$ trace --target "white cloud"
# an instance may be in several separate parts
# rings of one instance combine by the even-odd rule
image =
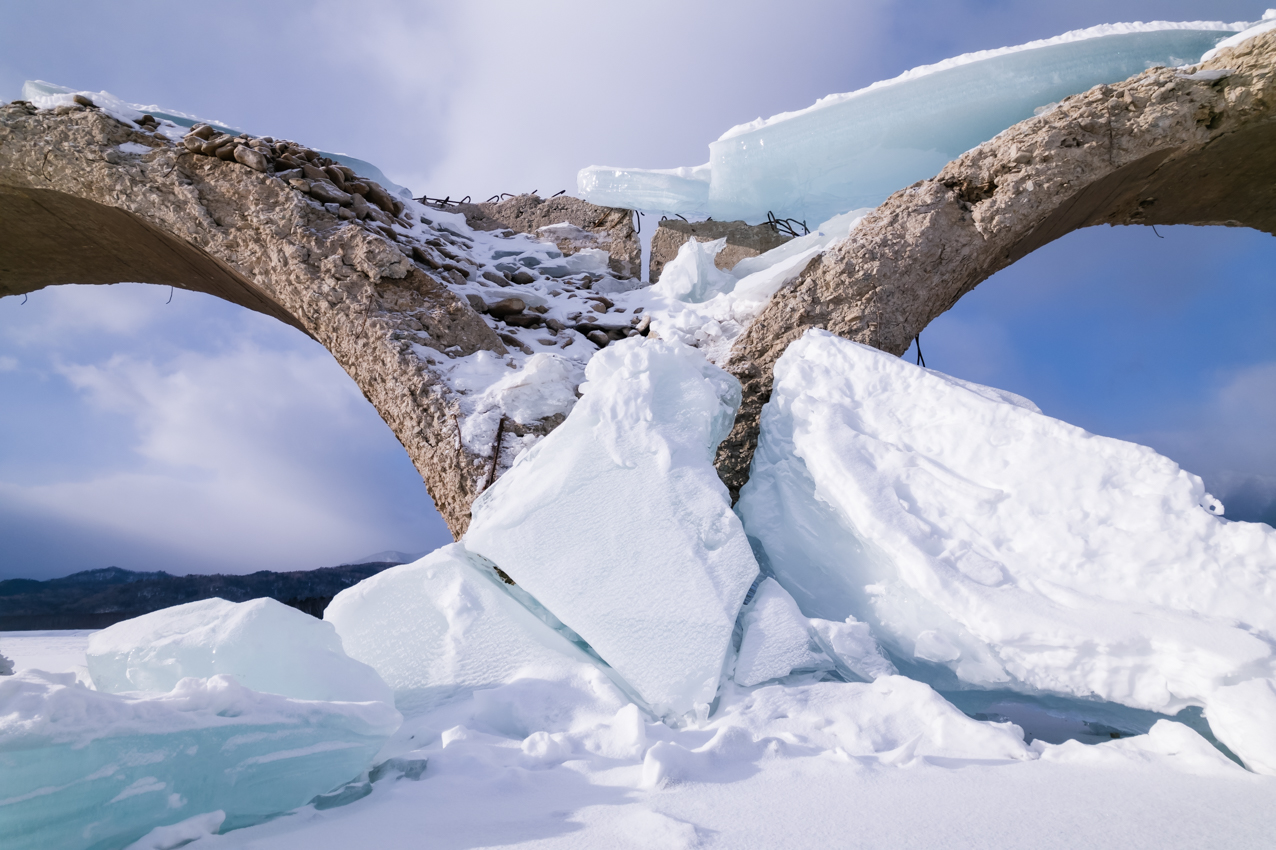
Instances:
[[[96,332],[119,336],[135,335],[156,320],[165,306],[167,288],[134,284],[111,285],[74,285],[50,287],[30,293],[24,305],[21,298],[11,297],[0,300],[0,326],[4,327],[8,341],[19,345],[56,346],[60,339]]]
[[[185,350],[170,358],[124,353],[95,361],[54,367],[94,411],[107,412],[131,426],[133,459],[102,458],[102,463],[52,483],[0,483],[0,503],[58,521],[76,534],[98,534],[167,552],[184,552],[189,558],[167,568],[180,573],[190,564],[236,572],[257,569],[302,569],[332,564],[389,548],[419,550],[449,540],[401,448],[349,378],[324,350],[278,325],[285,348],[268,348],[242,331],[214,355]],[[128,561],[102,552],[106,562]]]
[[[16,371],[19,366],[19,361],[15,358],[11,356],[0,356],[0,372],[5,372]]]

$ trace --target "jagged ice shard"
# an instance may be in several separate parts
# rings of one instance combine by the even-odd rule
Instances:
[[[463,541],[467,549],[488,558],[597,652],[658,716],[679,716],[708,706],[715,697],[742,602],[758,570],[749,543],[712,464],[714,449],[731,428],[741,392],[735,379],[683,344],[636,337],[607,346],[589,361],[581,398],[562,425],[516,461],[513,467],[474,502],[473,521]]]
[[[1276,705],[1276,608],[1276,530],[1264,524],[1227,521],[1198,478],[1147,447],[1094,435],[1043,414],[1023,398],[944,375],[822,331],[811,331],[789,347],[776,366],[772,399],[763,410],[759,446],[737,507],[750,536],[760,541],[777,580],[794,596],[806,616],[865,621],[886,649],[936,681],[952,673],[966,685],[1099,698],[1136,708],[1171,713],[1191,705],[1202,706],[1218,737],[1255,771],[1276,773],[1276,737],[1269,732]]]
[[[560,678],[593,661],[568,639],[530,611],[505,588],[492,570],[456,543],[439,549],[416,562],[387,570],[340,593],[326,609],[324,619],[335,625],[347,652],[376,669],[394,690],[396,706],[406,713],[419,713],[475,689],[492,687],[522,678]]]
[[[917,69],[853,92],[826,96],[808,108],[736,126],[710,145],[710,163],[701,167],[657,170],[589,166],[578,174],[578,191],[584,199],[611,206],[760,222],[769,213],[818,222],[855,208],[877,206],[893,192],[937,172],[951,159],[1055,102],[1098,85],[1118,82],[1154,66],[1175,66],[1195,62],[1221,40],[1248,25],[1217,22],[1107,24],[1009,48],[967,54]]]
[[[233,675],[239,684],[254,690],[308,700],[360,702],[373,701],[392,702],[391,691],[373,668],[347,656],[335,627],[268,597],[237,603],[215,598],[167,608],[116,624],[91,636],[86,656],[89,672],[97,690],[110,693],[137,691],[169,692],[181,679]]]

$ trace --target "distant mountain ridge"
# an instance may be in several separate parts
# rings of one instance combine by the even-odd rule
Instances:
[[[277,572],[261,571],[245,575],[196,575],[176,576],[163,572],[136,572],[116,567],[89,570],[50,580],[14,579],[0,581],[0,631],[102,628],[120,621],[174,605],[216,597],[237,602],[268,596],[319,618],[336,593],[401,562],[397,557],[405,553],[377,553],[388,559],[302,571]]]

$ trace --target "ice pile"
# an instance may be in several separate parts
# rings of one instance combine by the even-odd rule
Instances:
[[[227,675],[182,680],[169,694],[117,695],[93,691],[76,682],[74,675],[26,671],[0,681],[0,845],[9,850],[31,850],[123,847],[156,827],[214,811],[224,813],[224,830],[246,825],[297,807],[360,774],[399,724],[400,714],[383,702],[335,703],[305,701],[250,691]]]
[[[675,258],[664,266],[657,284],[616,298],[617,303],[631,309],[642,308],[650,319],[652,329],[663,338],[674,339],[695,347],[712,362],[723,363],[734,341],[781,287],[795,279],[813,259],[836,241],[845,238],[870,210],[858,209],[832,217],[805,236],[797,237],[761,255],[738,261],[729,272],[715,268],[714,257],[725,245],[725,239],[702,243],[692,239],[683,244]]]
[[[945,667],[968,685],[1091,696],[1162,713],[1202,704],[1218,737],[1257,770],[1276,764],[1271,725],[1276,716],[1273,645],[1276,629],[1276,531],[1265,525],[1227,522],[1197,478],[1148,448],[1094,435],[1042,414],[1027,400],[920,368],[873,349],[814,330],[790,347],[776,365],[773,397],[763,412],[758,450],[738,507],[749,533],[763,546],[774,574],[810,617],[863,620],[890,653],[936,675]]]
[[[517,460],[512,468],[476,501],[464,547],[490,560],[583,640],[660,716],[704,712],[715,697],[740,607],[758,569],[745,534],[711,462],[717,445],[731,428],[741,392],[736,380],[681,343],[637,337],[608,346],[588,363],[582,397],[563,424]]]
[[[86,658],[96,691],[76,682],[76,675],[25,671],[0,683],[0,844],[6,848],[120,848],[157,827],[217,813],[223,829],[232,829],[296,808],[360,775],[401,722],[389,689],[373,669],[346,656],[333,626],[266,598],[240,604],[211,599],[158,611],[108,628],[91,637]]]
[[[522,679],[556,678],[593,662],[576,644],[530,611],[531,600],[522,605],[491,567],[457,543],[438,549],[415,563],[389,569],[340,593],[325,610],[325,620],[335,626],[349,655],[372,666],[394,691],[395,704],[406,713],[417,714],[476,689],[488,688]]]
[[[335,627],[270,598],[261,598],[238,604],[217,598],[175,606],[121,622],[91,636],[86,654],[88,668],[96,690],[109,693],[136,691],[169,692],[185,677],[204,679],[217,675],[231,675],[244,688],[306,700],[361,702],[392,700],[390,690],[374,669],[347,656]]]
[[[877,206],[894,191],[938,172],[948,161],[1052,103],[1100,84],[1118,82],[1155,65],[1176,66],[1193,62],[1227,36],[1245,29],[1248,24],[1214,22],[1107,24],[1013,47],[971,53],[913,70],[854,92],[827,96],[808,108],[736,126],[710,145],[710,163],[695,168],[652,170],[590,166],[578,173],[578,190],[583,198],[603,205],[761,222],[769,211],[816,222],[853,208]]]

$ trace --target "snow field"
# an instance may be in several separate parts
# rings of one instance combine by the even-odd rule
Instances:
[[[1163,721],[1146,735],[1089,746],[1076,743],[1025,745],[1014,725],[972,721],[919,681],[887,675],[871,683],[797,681],[746,688],[727,682],[714,717],[675,728],[646,718],[599,673],[592,678],[523,680],[479,691],[407,721],[382,753],[429,761],[421,780],[377,782],[373,794],[349,806],[321,811],[309,806],[270,823],[203,838],[191,848],[308,848],[342,850],[355,846],[405,846],[424,839],[441,848],[512,846],[532,848],[981,847],[1265,847],[1276,824],[1276,810],[1269,806],[1276,780],[1245,772],[1182,724]]]

